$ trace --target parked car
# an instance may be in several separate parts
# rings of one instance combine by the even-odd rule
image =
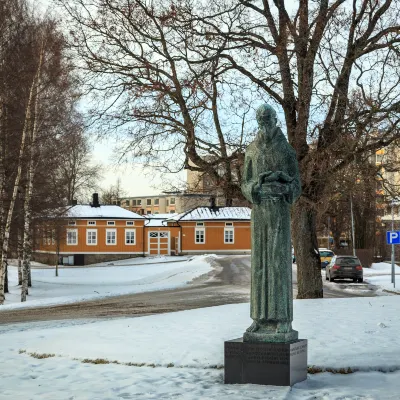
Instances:
[[[334,256],[331,261],[326,268],[326,280],[329,280],[331,282],[338,278],[343,279],[353,279],[353,282],[363,282],[363,269],[360,261],[357,257],[353,256]]]
[[[334,252],[325,248],[319,248],[320,257],[321,261],[321,267],[324,268],[330,263],[332,259],[335,255]]]

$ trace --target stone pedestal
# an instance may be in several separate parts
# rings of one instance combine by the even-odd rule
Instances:
[[[253,384],[283,386],[290,386],[307,379],[307,340],[302,339],[286,343],[257,343],[243,342],[242,338],[237,339],[225,342],[225,384],[244,384],[249,383]]]

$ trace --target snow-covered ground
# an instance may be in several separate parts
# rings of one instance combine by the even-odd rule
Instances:
[[[17,267],[10,265],[9,270],[9,285],[10,293],[6,295],[5,305],[0,307],[0,311],[16,308],[20,308],[55,305],[112,296],[159,290],[171,289],[184,286],[194,279],[209,272],[212,268],[209,261],[211,256],[197,256],[189,258],[179,257],[172,258],[168,257],[132,259],[100,264],[95,266],[80,268],[75,267],[59,269],[59,277],[55,276],[54,268],[41,268],[37,264],[32,270],[32,286],[26,303],[20,303],[20,287],[18,286]]]
[[[371,268],[367,269],[364,269],[364,278],[367,283],[377,286],[381,289],[386,291],[395,292],[400,294],[400,267],[397,265],[395,265],[395,270],[396,278],[395,276],[396,284],[396,288],[393,287],[393,283],[391,281],[391,275],[392,267],[390,263],[381,262],[372,264]]]
[[[0,399],[94,399],[182,399],[186,400],[211,399],[235,400],[244,399],[398,399],[400,390],[400,349],[398,345],[400,302],[398,295],[385,297],[308,300],[295,300],[294,305],[294,328],[298,330],[301,338],[308,339],[309,354],[308,365],[317,368],[350,368],[359,372],[344,375],[325,372],[308,376],[308,380],[289,388],[267,387],[252,385],[223,385],[223,341],[240,337],[249,323],[249,304],[228,305],[145,317],[100,321],[58,321],[0,326],[0,359],[7,361],[0,363]],[[87,362],[101,358],[115,363],[96,365]],[[43,359],[34,358],[28,354],[54,354],[54,357]]]

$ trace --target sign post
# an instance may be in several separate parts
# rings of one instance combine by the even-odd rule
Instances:
[[[395,261],[395,253],[394,244],[392,244],[391,258],[392,268],[391,281],[394,285],[395,288],[395,277],[394,279],[395,273],[395,269],[394,265]],[[391,204],[392,223],[391,230],[394,231],[394,213],[393,200]]]
[[[395,231],[391,230],[393,231],[387,231],[387,244],[393,245],[392,246],[392,259],[391,257],[392,265],[392,273],[391,275],[394,286],[395,288],[395,267],[394,260],[395,256],[394,247],[395,244],[400,244],[400,231]]]

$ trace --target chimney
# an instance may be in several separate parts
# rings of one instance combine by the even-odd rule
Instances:
[[[98,195],[98,193],[93,193],[93,198],[92,202],[91,207],[97,208],[100,207]]]
[[[213,195],[210,199],[210,207],[211,209],[215,209],[216,207],[216,199]]]

